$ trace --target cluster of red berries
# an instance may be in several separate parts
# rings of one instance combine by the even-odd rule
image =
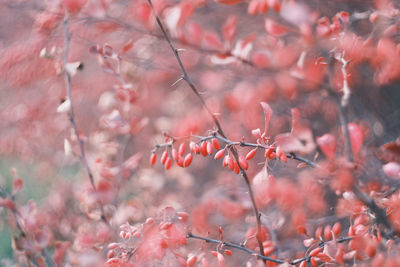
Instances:
[[[172,142],[164,145],[166,148],[162,154],[160,161],[164,166],[166,170],[170,170],[173,159],[177,165],[181,167],[188,167],[192,162],[193,158],[193,154],[200,154],[205,157],[212,154],[215,148],[216,152],[213,159],[219,159],[223,158],[222,167],[226,167],[238,174],[242,168],[242,170],[247,170],[249,165],[247,160],[251,160],[255,155],[259,147],[255,144],[250,144],[249,146],[255,147],[246,154],[246,156],[241,155],[236,159],[230,152],[231,146],[227,145],[222,149],[216,137],[212,138],[206,137],[198,144],[192,141],[189,145],[191,152],[185,155],[185,143],[180,143],[178,150],[174,148]],[[287,155],[278,147],[276,148],[270,147],[265,149],[265,157],[268,159],[274,159],[278,158],[283,162],[287,162]],[[153,165],[156,163],[157,159],[156,149],[160,147],[159,145],[152,153],[150,159],[150,164]],[[171,147],[170,154],[167,150]],[[226,150],[228,154],[226,155]]]

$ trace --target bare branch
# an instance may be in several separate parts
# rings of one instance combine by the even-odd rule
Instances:
[[[267,261],[280,264],[286,263],[286,262],[292,265],[295,265],[304,261],[309,261],[311,257],[311,256],[307,255],[307,256],[289,261],[281,259],[274,259],[260,254],[252,250],[247,248],[243,245],[241,244],[237,244],[220,240],[213,239],[196,235],[190,232],[189,232],[186,238],[190,238],[202,240],[208,243],[213,243],[240,250],[252,255],[256,256],[258,259],[262,259],[265,261]],[[336,240],[337,243],[342,243],[348,241],[352,239],[352,237],[344,237]],[[321,241],[317,246],[323,248],[327,242],[332,242],[330,241]]]
[[[71,36],[69,30],[69,15],[67,12],[64,19],[64,42],[65,40],[64,49],[63,62],[64,70],[64,74],[67,93],[68,98],[70,101],[69,119],[72,127],[74,131],[76,137],[78,141],[80,152],[79,156],[81,163],[85,168],[94,191],[96,191],[96,185],[95,187],[94,177],[92,172],[87,161],[84,145],[83,141],[79,134],[75,119],[75,115],[73,106],[71,84],[71,76],[69,72],[65,68],[68,63],[68,59],[69,47]],[[105,215],[103,206],[100,203],[101,219],[106,223],[108,223],[107,219]]]
[[[217,117],[210,109],[196,87],[191,80],[183,64],[178,52],[178,49],[175,48],[170,39],[159,17],[156,13],[151,0],[148,0],[148,2],[151,7],[155,17],[158,25],[162,32],[164,37],[168,43],[180,67],[182,74],[183,78],[189,86],[193,92],[198,98],[200,102],[204,109],[208,112],[214,123],[217,128],[217,132],[223,137],[226,138],[226,136],[219,121]],[[261,224],[260,213],[256,204],[254,194],[251,185],[250,180],[245,170],[241,167],[239,163],[239,159],[237,151],[235,147],[231,146],[230,150],[232,154],[239,166],[241,175],[244,179],[248,189],[253,208],[257,223],[257,233],[261,232]],[[257,234],[257,239],[261,255],[265,256],[262,241]]]

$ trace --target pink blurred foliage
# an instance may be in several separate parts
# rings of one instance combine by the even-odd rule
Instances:
[[[263,266],[264,262],[251,254],[269,256],[265,266],[345,265],[397,266],[400,223],[398,180],[400,176],[400,143],[398,133],[388,123],[399,119],[398,109],[391,107],[385,92],[398,85],[400,74],[400,46],[399,41],[400,5],[392,0],[348,1],[214,0],[177,0],[130,1],[59,0],[53,1],[7,1],[0,8],[0,106],[0,157],[33,167],[26,174],[13,169],[0,177],[0,209],[2,224],[6,224],[12,235],[13,258],[0,263],[9,266]],[[158,16],[176,51],[172,51],[158,25],[154,11]],[[350,89],[350,103],[342,105],[346,90]],[[71,79],[71,100],[66,91],[68,74]],[[184,75],[177,59],[181,61],[188,76]],[[75,117],[71,120],[71,104]],[[38,186],[44,192],[34,192]],[[261,212],[257,220],[255,210]]]

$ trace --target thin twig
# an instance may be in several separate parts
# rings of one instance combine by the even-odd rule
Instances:
[[[197,96],[203,107],[208,112],[214,123],[217,128],[217,133],[226,139],[226,136],[217,117],[210,109],[194,84],[191,80],[185,68],[179,55],[178,49],[175,48],[170,39],[159,17],[156,13],[151,0],[148,0],[148,2],[151,7],[155,17],[158,25],[162,32],[164,37],[168,43],[180,67],[182,73],[183,81],[184,79],[191,89],[193,93]],[[251,185],[250,180],[245,170],[240,166],[238,154],[236,149],[234,146],[230,146],[230,151],[232,154],[240,169],[241,176],[243,177],[247,186],[252,204],[257,223],[257,239],[261,255],[264,256],[264,250],[263,246],[262,241],[259,237],[259,233],[261,232],[261,215],[258,209],[255,199],[253,191]]]
[[[247,253],[255,256],[259,259],[263,259],[263,260],[275,263],[282,264],[287,262],[292,265],[295,265],[304,261],[309,261],[311,257],[311,256],[308,255],[300,258],[289,261],[281,259],[276,259],[264,256],[248,248],[247,248],[243,245],[233,243],[209,238],[193,234],[193,233],[189,232],[187,235],[187,238],[191,238],[195,239],[202,240],[208,243],[212,243],[228,247],[237,249],[243,251]],[[354,237],[344,237],[336,240],[337,243],[342,243],[350,240]],[[317,245],[322,248],[323,248],[327,242],[332,242],[330,241],[322,241]]]
[[[70,122],[75,134],[76,138],[77,138],[80,151],[79,157],[82,165],[85,167],[87,173],[91,184],[94,191],[96,191],[96,188],[93,174],[88,164],[85,152],[84,143],[79,133],[75,120],[75,115],[73,106],[71,84],[71,76],[66,67],[68,63],[69,46],[71,37],[69,30],[69,15],[67,12],[64,19],[64,37],[65,41],[64,50],[63,61],[65,81],[66,85],[67,93],[68,98],[70,102],[69,118]],[[107,219],[105,215],[103,206],[100,203],[101,218],[104,222],[108,224]]]
[[[207,242],[208,243],[212,243],[219,244],[224,246],[238,249],[246,252],[257,257],[257,258],[262,259],[265,261],[268,261],[281,264],[286,262],[283,260],[275,259],[267,257],[245,247],[245,246],[229,242],[213,239],[208,238],[196,235],[190,232],[187,236],[187,238],[192,238],[202,240]]]

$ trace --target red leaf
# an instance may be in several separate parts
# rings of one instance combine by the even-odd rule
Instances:
[[[269,6],[273,8],[275,12],[279,13],[281,8],[281,4],[280,4],[279,0],[269,0],[268,3]]]
[[[24,184],[23,180],[19,178],[15,178],[17,179],[14,179],[13,184],[12,195],[15,195],[16,194],[23,188]]]
[[[69,13],[78,13],[83,7],[86,4],[87,0],[63,0],[63,4],[66,9],[67,9]]]
[[[257,14],[257,13],[259,9],[259,7],[261,3],[257,0],[253,0],[249,3],[248,8],[248,14],[253,15]]]
[[[193,14],[194,10],[193,5],[189,2],[191,1],[187,1],[182,3],[181,4],[180,8],[181,12],[180,17],[178,23],[179,26],[181,26],[185,24],[190,16]]]
[[[220,49],[223,48],[223,45],[219,37],[216,33],[209,31],[208,31],[204,33],[204,40],[205,44],[211,47],[212,48]]]
[[[231,42],[233,39],[236,33],[237,17],[233,15],[232,15],[228,17],[224,25],[223,24],[222,32],[224,37],[226,41]]]
[[[235,5],[243,1],[244,0],[215,0],[216,3],[228,5]]]
[[[14,201],[8,198],[2,199],[4,198],[0,198],[0,207],[5,207],[11,210],[14,210],[15,209],[15,205]]]
[[[189,43],[198,45],[202,45],[201,44],[203,37],[203,29],[201,25],[196,23],[190,22],[186,24],[185,28],[187,35],[186,37]]]
[[[319,137],[317,137],[317,143],[320,148],[324,154],[328,159],[332,160],[334,159],[336,144],[336,140],[334,136],[330,134],[324,134],[323,136]]]
[[[187,261],[187,263],[186,261],[187,267],[191,267],[195,266],[195,264],[197,260],[197,256],[193,255],[194,256],[190,256]]]
[[[218,262],[218,267],[224,267],[226,266],[225,261],[224,255],[220,253],[219,252],[217,256]]]
[[[293,152],[297,152],[305,154],[312,152],[315,148],[315,143],[314,143],[312,131],[307,127],[300,124],[299,120],[300,114],[297,109],[292,109],[292,129],[290,133],[286,133],[280,134],[275,137],[275,141],[282,151],[286,153]]]
[[[251,62],[257,67],[261,68],[265,68],[270,66],[270,59],[267,53],[261,51],[257,51],[255,52],[254,52],[251,58]]]
[[[282,36],[289,32],[290,29],[287,27],[274,21],[274,20],[267,18],[265,21],[265,28],[267,32],[268,33],[272,35],[277,37]]]
[[[151,8],[149,4],[145,2],[142,2],[135,5],[134,4],[133,10],[135,14],[144,24],[148,25],[150,24],[151,14]]]
[[[350,137],[351,145],[354,156],[357,156],[359,153],[362,146],[363,140],[363,135],[361,130],[358,125],[357,125],[353,123],[349,123],[348,125],[348,129]]]
[[[133,46],[134,43],[132,39],[130,40],[124,45],[122,50],[123,52],[124,53],[125,53],[130,50]]]

